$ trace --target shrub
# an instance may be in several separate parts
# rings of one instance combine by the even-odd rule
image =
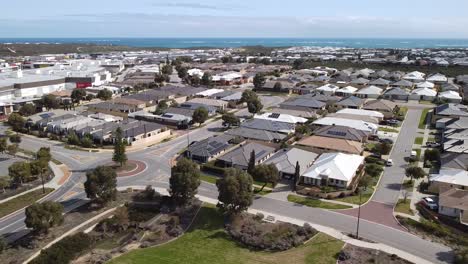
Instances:
[[[209,163],[202,165],[201,168],[202,171],[205,171],[214,173],[224,175],[225,171],[225,168],[219,167]]]
[[[44,250],[42,250],[40,255],[29,263],[33,264],[38,264],[61,263],[68,263],[80,255],[88,249],[92,248],[94,241],[89,235],[82,233],[78,233],[71,236],[66,237],[60,241],[54,244],[50,247]]]
[[[262,250],[275,251],[283,251],[302,244],[318,232],[306,223],[303,227],[291,224],[281,222],[275,224],[258,221],[254,215],[243,214],[234,218],[226,227],[227,231],[233,239],[249,247]]]

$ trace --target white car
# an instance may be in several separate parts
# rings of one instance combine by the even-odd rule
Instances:
[[[435,203],[435,200],[429,197],[426,197],[422,199],[423,203],[430,209],[432,210],[436,210],[438,209],[438,205],[436,201]]]
[[[386,162],[386,166],[391,167],[389,166],[393,166],[393,160],[392,159],[388,159]]]
[[[413,150],[412,152],[411,150],[411,153],[410,157],[412,158],[416,158],[417,156],[417,152]]]

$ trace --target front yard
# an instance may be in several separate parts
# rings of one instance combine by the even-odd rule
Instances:
[[[344,205],[328,202],[323,201],[318,199],[303,197],[295,195],[288,195],[288,201],[291,202],[311,207],[315,207],[325,209],[347,209],[352,208],[352,207]]]
[[[229,264],[246,263],[279,263],[325,263],[335,264],[337,260],[336,258],[344,244],[343,242],[321,233],[312,238],[309,242],[302,246],[286,251],[273,253],[250,250],[241,246],[230,238],[223,228],[224,223],[222,215],[212,206],[206,204],[199,212],[193,225],[186,234],[172,242],[154,248],[138,249],[108,262],[114,264],[120,263],[124,264],[139,263],[137,264],[153,263],[163,263],[167,264],[192,263],[204,264],[221,263]]]

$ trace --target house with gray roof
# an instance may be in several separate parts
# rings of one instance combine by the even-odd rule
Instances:
[[[438,120],[444,118],[453,118],[468,117],[468,110],[467,106],[459,104],[447,103],[448,104],[443,104],[436,107],[435,107],[431,116],[431,123],[435,123]]]
[[[287,137],[287,134],[271,131],[257,129],[245,127],[237,127],[239,128],[234,128],[229,130],[225,132],[225,134],[233,136],[240,137],[246,139],[261,141],[268,142],[279,142]]]
[[[382,78],[378,78],[378,79],[373,80],[369,82],[369,85],[373,85],[379,87],[385,88],[389,86],[391,82],[387,80]]]
[[[359,78],[355,79],[350,82],[351,84],[356,86],[361,87],[368,85],[370,81],[368,79],[362,78]]]
[[[468,170],[468,154],[466,153],[459,153],[448,152],[441,154],[441,168],[451,169]]]
[[[280,108],[290,109],[295,110],[321,110],[325,109],[326,104],[322,102],[315,99],[298,97],[300,98],[295,98],[284,102],[280,104]]]
[[[460,90],[460,86],[456,84],[452,83],[446,83],[440,86],[440,90],[443,92],[444,91],[454,91],[459,92]]]
[[[301,175],[310,167],[318,156],[318,154],[316,153],[297,148],[292,148],[288,149],[282,149],[270,157],[264,164],[273,164],[277,168],[279,172],[279,177],[287,179],[293,179],[296,169],[297,162],[299,165],[299,171]]]
[[[385,91],[382,97],[386,99],[393,100],[403,100],[407,101],[409,98],[409,92],[399,87],[394,87],[396,88],[392,88]]]
[[[217,158],[220,155],[228,151],[237,145],[235,144],[231,144],[232,140],[234,137],[230,135],[223,134],[218,136],[208,138],[200,141],[192,142],[188,148],[186,152],[186,156],[191,159],[198,162],[205,163],[212,160]]]
[[[258,143],[254,142],[250,142],[242,145],[224,154],[217,159],[218,162],[223,164],[226,167],[233,167],[245,170],[247,169],[250,158],[252,151],[255,155],[255,163],[256,165],[260,164],[264,162],[274,154],[275,150],[274,148]]]
[[[374,98],[376,99],[382,95],[383,89],[379,87],[371,85],[371,86],[366,87],[361,89],[355,93],[355,96],[362,98]]]
[[[407,89],[411,89],[416,85],[412,82],[407,80],[401,80],[391,84],[392,87],[399,87]]]
[[[354,96],[350,96],[345,98],[344,98],[336,103],[337,106],[344,108],[360,109],[363,105],[364,104],[364,100],[358,97]]]
[[[295,124],[265,119],[259,119],[255,118],[242,122],[239,127],[244,127],[254,129],[270,131],[286,134],[294,133],[295,129]]]
[[[328,137],[348,140],[355,141],[363,143],[367,141],[367,139],[370,134],[370,133],[365,131],[356,129],[349,127],[345,126],[334,125],[330,126],[325,126],[321,127],[314,131],[314,135],[324,137]]]

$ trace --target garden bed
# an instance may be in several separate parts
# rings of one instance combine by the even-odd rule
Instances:
[[[393,254],[389,254],[375,249],[363,248],[355,246],[350,244],[346,244],[340,252],[337,263],[340,264],[352,264],[373,263],[408,264],[412,263]]]

